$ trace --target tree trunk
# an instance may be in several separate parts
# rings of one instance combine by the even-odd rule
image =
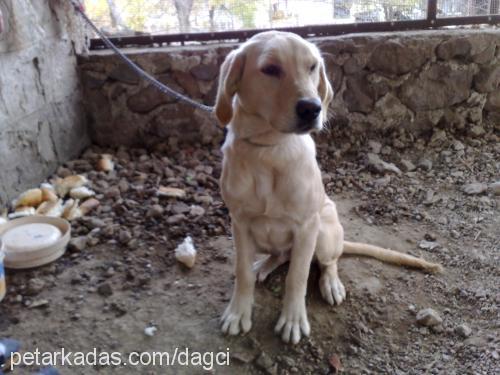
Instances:
[[[110,16],[113,29],[114,28],[123,28],[128,29],[124,23],[124,22],[119,11],[117,6],[115,2],[115,0],[107,0]]]
[[[179,23],[180,33],[186,33],[190,31],[190,23],[189,18],[192,8],[193,0],[174,0],[174,3],[176,10]]]

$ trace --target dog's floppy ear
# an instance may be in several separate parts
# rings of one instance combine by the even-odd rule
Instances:
[[[232,100],[238,88],[239,82],[243,73],[245,58],[244,53],[240,50],[233,50],[226,58],[221,67],[220,71],[218,88],[215,106],[215,114],[221,125],[225,126],[229,123],[233,115]]]
[[[333,90],[331,85],[326,74],[326,70],[324,61],[325,60],[321,59],[320,64],[320,77],[318,89],[319,94],[321,98],[322,104],[323,122],[326,122],[328,114],[328,109],[331,102],[333,98]]]

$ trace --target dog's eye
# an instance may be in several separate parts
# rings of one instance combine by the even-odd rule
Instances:
[[[317,65],[316,63],[314,64],[310,67],[310,72],[312,72],[316,69]]]
[[[267,75],[280,78],[279,77],[281,76],[282,72],[281,68],[279,66],[271,64],[266,66],[261,69],[261,72]]]

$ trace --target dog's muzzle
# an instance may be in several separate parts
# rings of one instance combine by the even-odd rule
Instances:
[[[318,118],[322,108],[320,100],[315,98],[305,98],[298,101],[296,105],[296,114],[298,118],[298,122],[296,126],[295,132],[299,134],[306,133],[319,127],[319,122]]]

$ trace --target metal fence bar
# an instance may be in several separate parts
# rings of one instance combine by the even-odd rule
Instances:
[[[477,16],[451,17],[447,18],[437,17],[437,0],[427,0],[427,19],[384,22],[369,22],[345,24],[334,24],[276,28],[270,29],[250,29],[234,31],[208,32],[185,33],[115,37],[108,38],[119,47],[162,45],[174,43],[199,42],[243,41],[260,32],[270,30],[278,30],[292,32],[305,37],[332,36],[353,33],[382,32],[432,29],[447,26],[455,26],[479,24],[500,24],[500,15],[496,14]],[[107,48],[101,39],[91,39],[90,49],[96,49]]]

